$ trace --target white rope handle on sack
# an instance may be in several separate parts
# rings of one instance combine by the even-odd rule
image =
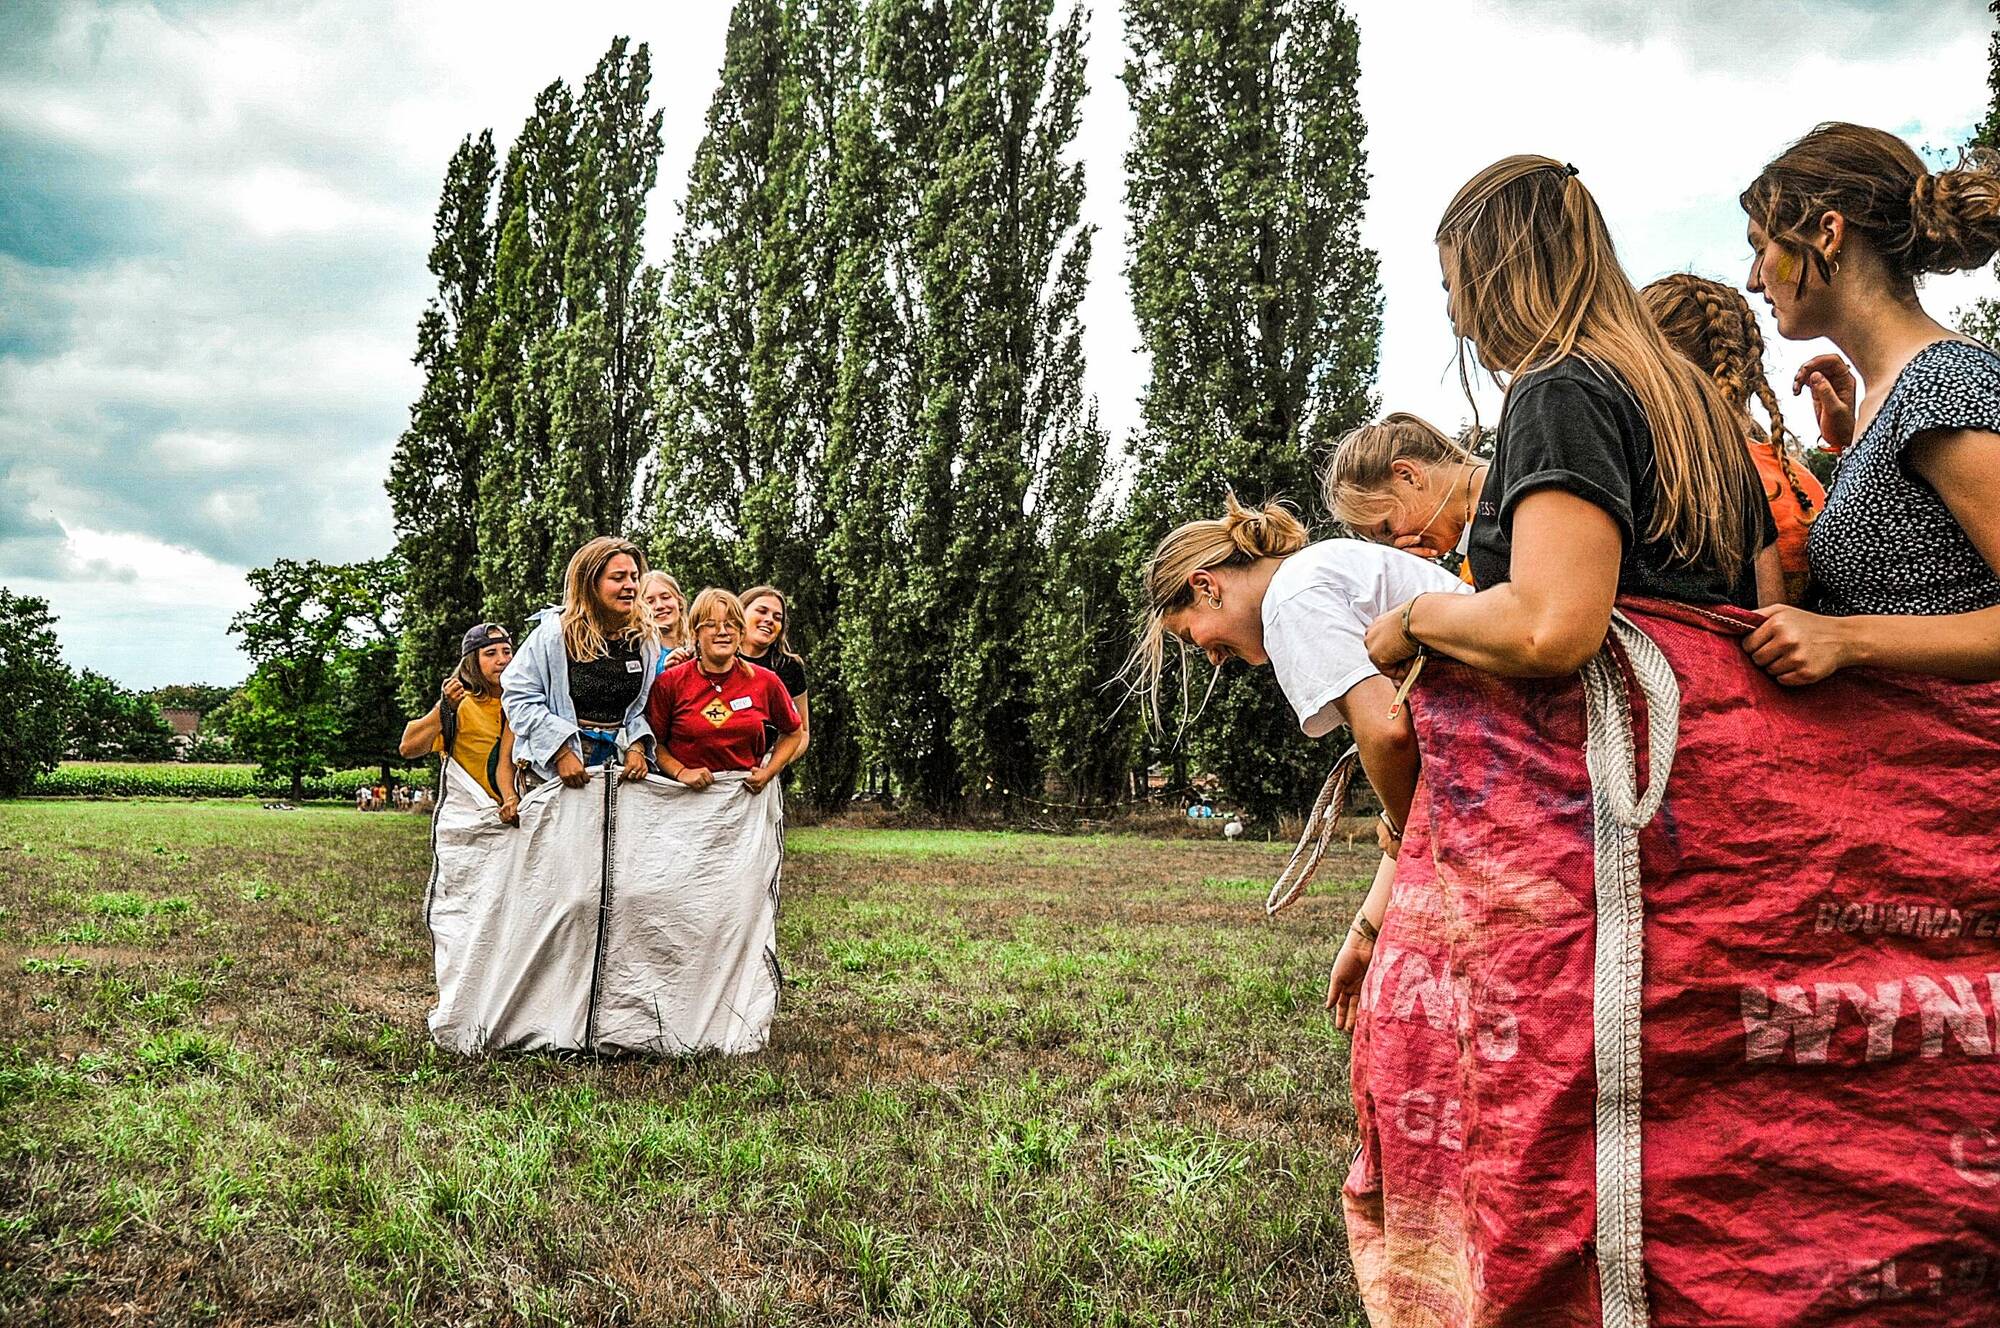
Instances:
[[[1678,745],[1681,692],[1671,665],[1649,636],[1622,614],[1614,612],[1607,642],[1583,669],[1587,729],[1586,754],[1593,808],[1596,940],[1593,1000],[1597,1205],[1596,1242],[1603,1328],[1645,1328],[1649,1321],[1642,1242],[1643,1229],[1641,1130],[1644,907],[1638,844],[1640,831],[1655,817],[1664,797]],[[1647,708],[1649,767],[1647,788],[1639,792],[1630,698],[1613,649],[1614,643],[1624,654]]]
[[[1301,897],[1316,873],[1336,831],[1338,822],[1345,809],[1351,784],[1359,762],[1358,746],[1350,746],[1333,767],[1306,819],[1299,842],[1266,899],[1266,917],[1274,915]]]

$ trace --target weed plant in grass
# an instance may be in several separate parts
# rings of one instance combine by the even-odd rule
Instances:
[[[956,832],[798,831],[791,837],[780,938],[789,979],[768,1052],[735,1060],[640,1061],[529,1054],[463,1061],[432,1048],[423,1021],[434,992],[420,905],[429,863],[424,821],[324,808],[277,814],[244,804],[29,802],[0,807],[0,1320],[11,1322],[578,1324],[1168,1324],[1360,1324],[1337,1195],[1353,1145],[1344,1042],[1318,1009],[1326,969],[1368,864],[1358,857],[1328,866],[1340,886],[1267,923],[1259,894],[1284,854],[1277,846]]]

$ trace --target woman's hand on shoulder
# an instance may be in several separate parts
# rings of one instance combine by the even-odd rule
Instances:
[[[1790,605],[1776,604],[1761,609],[1765,621],[1743,640],[1743,648],[1776,682],[1790,687],[1812,684],[1856,662],[1852,650],[1852,642],[1843,619],[1816,614]]]
[[[680,664],[693,657],[693,649],[689,646],[679,646],[666,655],[662,668],[669,667]]]
[[[1793,383],[1793,396],[1809,389],[1821,438],[1828,447],[1837,451],[1853,442],[1856,417],[1857,387],[1850,367],[1840,355],[1828,353],[1813,357],[1798,370]]]

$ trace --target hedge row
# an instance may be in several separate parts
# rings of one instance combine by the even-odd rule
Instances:
[[[260,778],[257,766],[236,764],[67,762],[37,779],[32,791],[35,796],[230,798],[238,797],[283,798],[291,796],[288,778]],[[304,780],[304,797],[310,800],[352,800],[357,787],[379,781],[378,769],[339,771]],[[399,783],[430,784],[430,771],[420,768],[397,772]]]

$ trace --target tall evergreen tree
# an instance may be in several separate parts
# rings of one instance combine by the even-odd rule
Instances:
[[[864,501],[844,511],[841,565],[859,627],[843,634],[845,664],[859,707],[883,726],[870,735],[907,788],[928,807],[1021,794],[1037,775],[1022,633],[1038,584],[1036,533],[1029,498],[1081,404],[1057,382],[1075,362],[1075,330],[1091,236],[1080,223],[1081,167],[1070,159],[1083,89],[1083,15],[1079,8],[1053,23],[1050,0],[883,0],[873,9],[866,81],[873,133],[846,141],[864,156],[844,171],[844,201],[859,204],[858,181],[875,183],[865,243],[880,253],[881,289],[858,273],[848,298],[886,297],[893,329],[848,304],[846,335],[868,334],[872,349],[901,361],[872,387],[841,372],[841,483]],[[852,426],[864,417],[880,431],[864,443]]]
[[[2000,27],[1996,27],[1988,46],[1988,112],[1967,146],[2000,150]],[[1960,331],[1991,346],[2000,347],[2000,301],[1983,296],[1955,314],[1955,321]],[[2000,20],[2000,0],[1991,0],[1988,10]]]
[[[690,178],[663,317],[659,450],[650,487],[654,555],[687,583],[740,586],[767,581],[787,589],[793,639],[811,661],[812,746],[801,771],[807,798],[824,807],[842,806],[853,792],[859,760],[838,656],[829,646],[840,605],[824,562],[836,515],[826,493],[840,323],[834,288],[840,249],[830,226],[839,108],[854,80],[856,15],[853,0],[740,0],[732,12],[721,74]]]
[[[515,624],[549,600],[552,589],[550,538],[541,518],[552,461],[548,400],[553,373],[548,344],[564,324],[562,269],[573,199],[575,102],[568,86],[558,79],[538,94],[533,111],[509,151],[500,179],[492,285],[493,303],[471,428],[480,456],[476,528],[478,565],[486,619]]]
[[[1996,20],[1996,29],[1989,39],[1988,52],[1988,108],[1986,116],[1975,133],[1972,145],[2000,149],[2000,0],[1992,0],[1987,7]]]
[[[1121,573],[1122,534],[1105,495],[1106,439],[1094,415],[1061,442],[1038,496],[1040,574],[1035,597],[1028,610],[1023,651],[1030,677],[1031,729],[1045,774],[1045,790],[1058,801],[1084,809],[1119,797],[1136,750],[1140,709],[1127,703],[1118,679],[1130,644],[1131,605]]]
[[[1338,0],[1126,0],[1127,32],[1133,55],[1123,74],[1136,119],[1126,163],[1133,253],[1128,268],[1137,323],[1151,357],[1128,528],[1129,554],[1135,565],[1173,524],[1218,512],[1226,489],[1249,501],[1286,495],[1311,514],[1314,466],[1330,443],[1369,414],[1380,324],[1375,256],[1358,240],[1367,184],[1358,94],[1359,34]],[[1269,674],[1226,677],[1190,738],[1194,756],[1259,817],[1304,807],[1329,756],[1308,750]]]
[[[555,464],[538,508],[558,560],[595,535],[625,532],[633,517],[637,471],[653,444],[656,347],[660,274],[641,263],[646,199],[657,179],[662,113],[648,114],[650,54],[644,43],[630,52],[623,37],[616,39],[585,83],[575,126],[575,183],[562,266],[565,325],[550,339],[549,352],[555,375],[549,416]]]
[[[407,620],[397,664],[403,703],[414,710],[427,704],[441,677],[456,665],[459,636],[481,616],[482,600],[477,567],[476,524],[481,463],[472,429],[492,309],[493,232],[488,216],[495,171],[495,153],[490,130],[462,141],[447,169],[436,215],[429,265],[439,288],[420,318],[415,362],[424,370],[425,384],[411,411],[411,423],[397,443],[387,483],[398,537],[397,556],[408,569]]]

